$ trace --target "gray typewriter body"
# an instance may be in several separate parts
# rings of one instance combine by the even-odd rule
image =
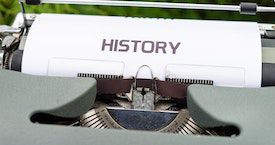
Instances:
[[[25,14],[24,4],[60,3],[98,5],[172,8],[218,10],[239,11],[243,14],[255,14],[259,12],[275,12],[275,7],[262,7],[252,3],[243,3],[238,6],[206,5],[195,4],[121,1],[94,1],[86,0],[76,1],[66,0],[62,1],[48,0],[19,0],[23,13],[18,14],[12,26],[0,26],[0,33],[2,45],[0,51],[0,116],[0,144],[6,145],[29,144],[47,144],[51,145],[70,144],[94,144],[98,145],[107,144],[119,145],[134,144],[144,145],[153,144],[159,145],[170,144],[186,144],[195,145],[204,144],[219,145],[256,144],[270,145],[274,144],[275,127],[274,123],[275,113],[275,24],[258,24],[262,54],[261,88],[217,86],[213,80],[169,78],[162,80],[154,77],[150,65],[145,64],[141,65],[134,76],[129,79],[119,75],[96,74],[88,73],[77,73],[76,77],[45,76],[22,73],[25,43],[32,29],[32,25],[40,14]],[[140,69],[147,68],[151,74],[151,79],[139,77]],[[167,43],[174,48],[175,44]]]

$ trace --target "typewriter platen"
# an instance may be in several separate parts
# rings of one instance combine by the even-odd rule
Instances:
[[[239,11],[243,14],[255,14],[259,12],[275,12],[275,7],[261,7],[251,3],[242,3],[238,6],[200,5],[195,4],[122,1],[94,1],[84,0],[80,1],[26,0],[21,2],[23,16],[19,14],[12,27],[2,25],[0,30],[2,46],[0,51],[1,65],[0,75],[1,115],[0,136],[1,144],[135,144],[268,144],[273,144],[275,109],[274,87],[275,83],[275,24],[260,24],[252,22],[240,22],[177,20],[71,15],[53,14],[24,14],[24,4],[57,3],[128,6],[221,10]],[[194,39],[202,43],[194,44]]]

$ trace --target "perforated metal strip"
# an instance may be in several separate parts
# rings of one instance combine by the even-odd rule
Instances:
[[[189,84],[202,84],[209,85],[213,85],[214,82],[211,80],[205,80],[191,79],[185,79],[171,78],[166,78],[166,81],[174,82],[178,83]]]
[[[112,75],[96,74],[84,73],[83,73],[79,73],[78,72],[77,77],[88,77],[92,78],[105,79],[122,79],[123,77],[124,76]]]

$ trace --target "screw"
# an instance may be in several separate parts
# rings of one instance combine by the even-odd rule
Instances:
[[[36,17],[36,15],[31,15],[30,17],[31,19],[35,19]]]

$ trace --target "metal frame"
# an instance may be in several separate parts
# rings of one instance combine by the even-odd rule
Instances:
[[[158,8],[166,8],[183,9],[204,10],[228,11],[237,11],[241,13],[242,14],[247,14],[252,15],[257,13],[258,12],[274,12],[275,14],[275,7],[269,7],[259,6],[255,3],[245,3],[251,5],[254,7],[254,8],[252,12],[246,12],[242,13],[242,3],[239,5],[227,5],[207,4],[203,4],[183,3],[179,3],[159,2],[150,2],[136,1],[104,0],[18,0],[21,7],[24,22],[25,34],[27,34],[29,26],[26,18],[26,14],[24,6],[24,3],[28,4],[32,2],[35,2],[35,4],[71,4],[86,5],[90,5],[111,6],[122,6],[137,7]]]
[[[40,3],[44,4],[48,3],[49,4],[71,4],[88,5],[92,5],[111,6],[122,6],[141,7],[161,8],[166,8],[185,9],[204,10],[208,10],[227,11],[240,11],[240,5],[227,5],[207,4],[202,4],[182,3],[178,3],[158,2],[153,2],[133,1],[128,1],[110,0],[40,0]],[[275,12],[275,7],[270,7],[258,6],[257,8],[257,12]],[[18,0],[21,2],[26,2],[26,0]]]

